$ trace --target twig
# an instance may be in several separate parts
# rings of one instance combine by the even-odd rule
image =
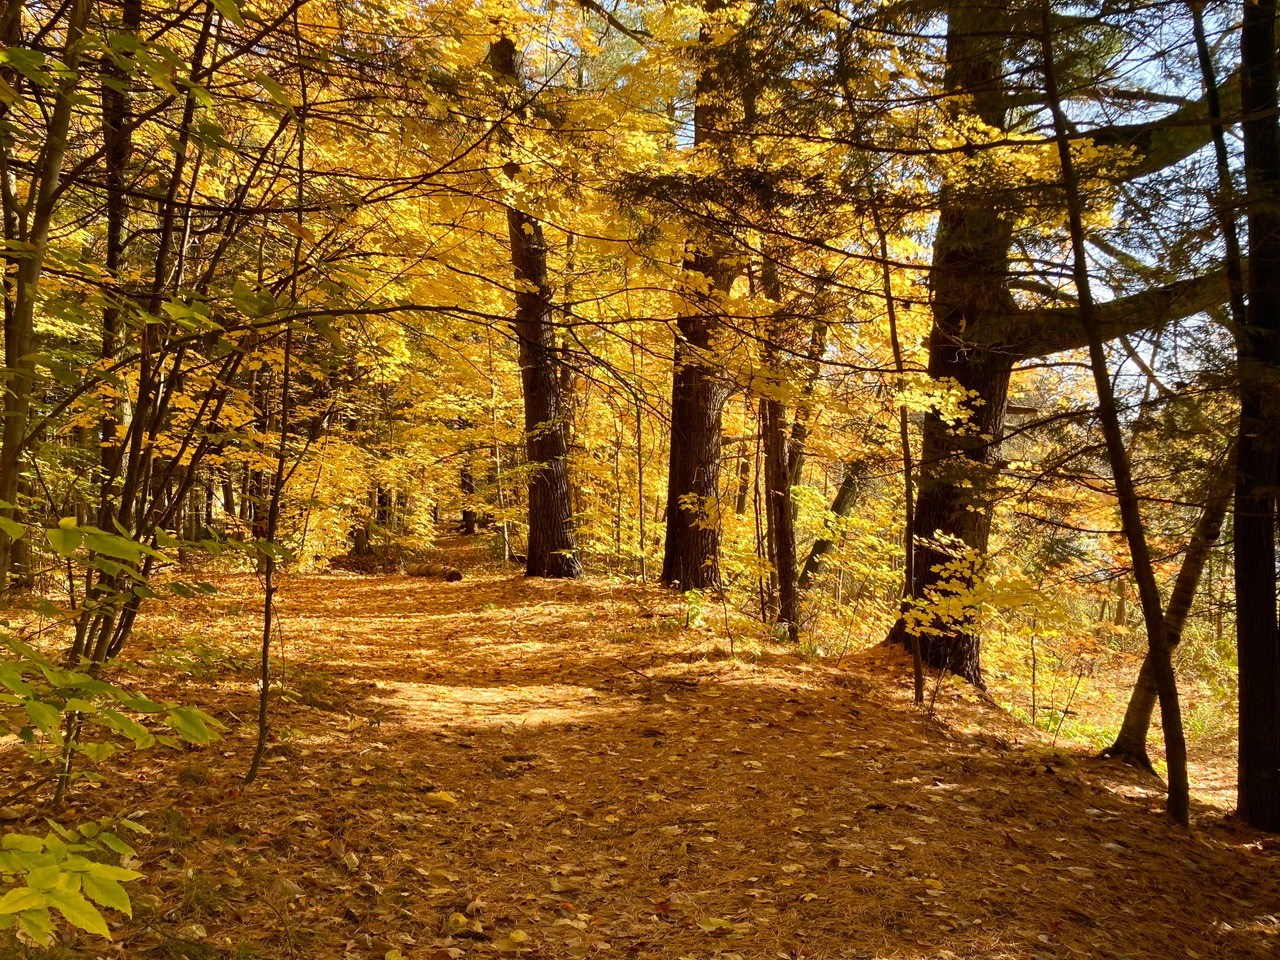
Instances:
[[[0,806],[6,806],[28,793],[52,781],[57,778],[58,774],[50,774],[20,789],[6,797],[0,799]]]
[[[650,683],[654,683],[661,682],[679,686],[694,688],[700,685],[700,681],[696,679],[680,678],[651,677],[639,670],[627,664],[619,658],[615,657],[613,659],[628,671],[635,674]]]

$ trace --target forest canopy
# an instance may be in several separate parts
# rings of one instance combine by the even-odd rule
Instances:
[[[2,732],[35,745],[59,804],[83,765],[114,752],[85,740],[89,725],[139,745],[156,734],[207,743],[216,719],[114,686],[146,610],[216,589],[217,571],[252,570],[263,584],[260,732],[251,780],[270,736],[267,707],[281,577],[335,570],[448,576],[433,550],[454,533],[492,544],[492,561],[533,577],[659,583],[683,599],[687,618],[829,658],[884,641],[910,652],[917,704],[953,675],[1056,734],[1080,711],[1039,701],[1046,675],[1073,694],[1103,664],[1121,673],[1127,713],[1094,747],[1151,770],[1147,733],[1158,708],[1170,816],[1188,822],[1187,688],[1238,719],[1238,812],[1250,826],[1280,832],[1280,631],[1277,614],[1280,466],[1280,157],[1275,3],[1067,3],[1054,0],[701,0],[697,3],[330,0],[71,0],[55,5],[10,0],[0,15],[0,202],[5,236],[5,358],[0,483],[0,584],[12,616],[0,666]],[[0,921],[39,942],[48,922],[3,906]]]

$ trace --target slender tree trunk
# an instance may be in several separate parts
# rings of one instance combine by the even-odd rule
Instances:
[[[1165,611],[1166,641],[1174,649],[1180,642],[1205,565],[1218,538],[1231,501],[1235,473],[1233,468],[1216,474],[1217,482],[1211,491],[1186,551]],[[1099,755],[1105,759],[1115,758],[1153,771],[1146,747],[1148,734],[1158,697],[1156,660],[1149,648],[1140,667],[1120,730],[1114,743]],[[1234,450],[1228,460],[1234,465]]]
[[[743,451],[739,459],[737,469],[735,502],[734,506],[735,514],[739,516],[745,515],[749,504],[751,488],[751,468],[750,447],[744,439]]]
[[[795,514],[791,500],[792,468],[791,428],[789,428],[786,408],[778,395],[783,388],[788,373],[781,357],[787,333],[783,316],[776,316],[770,321],[762,358],[770,388],[760,405],[766,488],[765,499],[770,561],[773,565],[776,606],[772,608],[775,623],[786,630],[790,642],[799,643],[800,604],[798,563],[795,536]],[[777,265],[777,251],[767,252],[761,271],[763,291],[781,310],[785,297]]]
[[[1210,118],[1219,186],[1218,216],[1226,252],[1232,322],[1238,336],[1247,322],[1241,254],[1236,222],[1235,192],[1232,180],[1217,81],[1204,28],[1202,7],[1193,4],[1194,32]],[[1217,473],[1209,488],[1208,497],[1182,563],[1164,615],[1169,646],[1178,646],[1205,566],[1218,538],[1231,501],[1236,475],[1236,448],[1234,442],[1226,458],[1230,468]],[[1143,661],[1116,741],[1100,755],[1104,758],[1117,758],[1152,771],[1146,743],[1158,695],[1156,662],[1149,649]],[[1123,625],[1123,591],[1117,603],[1117,625]]]
[[[807,368],[804,386],[797,404],[790,435],[788,472],[790,484],[794,486],[800,483],[806,460],[809,425],[813,410],[813,398],[821,371],[827,344],[829,325],[824,316],[818,316],[814,320],[806,363]]]
[[[65,39],[60,58],[66,69],[49,109],[46,141],[31,174],[29,189],[34,202],[21,217],[11,208],[15,202],[10,184],[4,184],[6,234],[17,228],[16,236],[7,236],[9,249],[6,254],[5,365],[8,371],[4,393],[3,428],[0,432],[0,518],[13,521],[21,515],[17,504],[23,455],[26,447],[32,395],[35,384],[34,317],[67,147],[71,116],[79,82],[78,70],[91,4],[90,0],[72,0],[66,12]],[[0,593],[8,584],[17,541],[0,532]],[[10,39],[20,39],[22,5],[11,1],[4,12],[4,28]],[[5,149],[3,176],[14,176],[13,159]]]
[[[785,628],[792,643],[799,641],[800,607],[794,517],[791,503],[788,440],[789,433],[784,405],[777,398],[767,397],[762,402],[766,485],[766,514],[777,586],[776,623]]]
[[[124,253],[129,207],[126,193],[128,168],[132,153],[132,99],[129,87],[130,79],[114,60],[108,56],[103,62],[102,107],[104,150],[104,180],[106,196],[106,244],[104,265],[115,287],[103,311],[103,326],[101,340],[101,357],[106,364],[113,363],[121,346],[121,303],[125,300]],[[111,478],[118,476],[120,451],[117,434],[119,414],[112,402],[107,400],[100,424],[100,459],[104,488],[101,492],[99,525],[110,530],[109,518],[105,514],[105,504],[112,499]],[[136,39],[141,26],[142,0],[126,0],[122,7],[121,28],[126,37]]]
[[[866,473],[864,465],[857,462],[845,463],[843,476],[829,511],[838,520],[847,516],[857,501]],[[817,538],[811,548],[798,582],[801,589],[807,589],[817,577],[822,574],[825,563],[824,558],[835,546],[838,538],[834,535],[823,534]]]
[[[1186,747],[1170,644],[1137,494],[1096,315],[1089,276],[1083,221],[1083,204],[1071,154],[1068,122],[1061,105],[1054,60],[1050,8],[1047,0],[1043,12],[1042,41],[1046,95],[1053,120],[1061,167],[1061,180],[1066,199],[1073,257],[1073,271],[1081,318],[1087,333],[1090,360],[1099,404],[1098,412],[1114,477],[1116,497],[1138,587],[1159,696],[1169,778],[1166,812],[1174,821],[1185,826],[1189,820],[1189,788]]]
[[[541,222],[512,206],[507,209],[508,232],[517,291],[513,325],[518,341],[525,414],[525,439],[529,465],[528,502],[529,527],[526,576],[576,579],[583,574],[577,554],[572,512],[568,459],[567,425],[560,392],[562,388],[547,264],[547,249]],[[515,43],[505,36],[493,41],[490,56],[494,69],[511,84],[519,85]]]
[[[916,514],[915,501],[914,466],[910,437],[908,407],[900,398],[899,407],[899,443],[903,465],[904,519],[903,543],[904,549],[903,586],[901,596],[902,629],[906,634],[907,643],[912,653],[914,702],[920,706],[924,701],[924,676],[921,640],[917,631],[909,629],[905,619],[909,609],[915,581],[914,575]],[[898,329],[886,232],[877,214],[876,222],[886,314],[897,382],[896,388],[900,395],[904,388],[905,367]]]
[[[1249,253],[1247,323],[1237,336],[1240,407],[1234,518],[1234,555],[1239,683],[1239,736],[1238,811],[1243,820],[1256,828],[1280,832],[1280,628],[1277,605],[1277,491],[1280,487],[1280,123],[1277,119],[1276,0],[1259,0],[1244,5],[1241,44],[1243,123]]]
[[[461,470],[459,484],[464,500],[462,511],[462,534],[469,536],[474,535],[477,531],[477,514],[473,506],[471,499],[475,492],[475,483],[470,463],[465,463]]]

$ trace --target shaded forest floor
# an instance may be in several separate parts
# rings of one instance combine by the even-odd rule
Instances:
[[[911,707],[908,666],[882,649],[827,666],[778,647],[730,657],[724,640],[686,626],[678,600],[656,589],[532,581],[478,563],[479,547],[452,545],[448,558],[467,571],[463,583],[339,574],[287,578],[282,597],[285,694],[273,704],[275,735],[258,783],[239,787],[252,748],[258,587],[253,577],[224,578],[215,598],[178,602],[149,616],[135,644],[130,682],[157,696],[203,705],[228,725],[226,738],[205,750],[145,752],[108,767],[101,785],[78,788],[68,820],[134,811],[152,833],[140,839],[134,920],[116,923],[114,944],[85,937],[32,957],[200,959],[305,958],[619,957],[624,958],[1211,958],[1280,956],[1280,849],[1200,800],[1189,836],[1165,823],[1158,783],[1135,771],[1048,747],[1047,739],[961,689],[943,686],[932,719]],[[13,747],[0,751],[0,777],[20,764]],[[28,810],[25,825],[41,830],[40,810]]]

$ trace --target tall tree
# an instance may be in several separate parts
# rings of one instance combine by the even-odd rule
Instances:
[[[93,7],[91,0],[76,0],[55,10],[47,23],[40,24],[40,32],[63,38],[55,54],[64,69],[58,71],[5,69],[7,87],[14,92],[47,85],[48,90],[25,90],[34,102],[49,95],[49,106],[39,112],[45,121],[37,139],[16,142],[10,117],[13,100],[0,107],[0,123],[8,128],[0,138],[0,201],[5,239],[5,293],[4,344],[6,375],[0,455],[0,517],[8,528],[0,534],[0,592],[7,586],[16,542],[14,522],[19,515],[18,496],[24,454],[29,442],[28,433],[36,370],[35,320],[50,236],[59,207],[60,185],[68,152],[72,116],[83,81],[80,65],[88,39],[86,30]],[[0,11],[0,34],[7,49],[18,51],[22,48],[25,4],[11,0]]]
[[[1234,556],[1239,677],[1239,754],[1238,803],[1240,816],[1252,826],[1280,832],[1280,628],[1277,605],[1277,495],[1280,490],[1280,120],[1277,116],[1276,0],[1245,2],[1240,40],[1248,254],[1246,325],[1236,336],[1240,405],[1234,516]]]
[[[1011,377],[1020,362],[1087,346],[1077,306],[1023,306],[1012,295],[1015,273],[1011,266],[1016,221],[1032,207],[1035,193],[1027,184],[1007,182],[1008,169],[982,170],[963,163],[942,184],[930,282],[933,325],[928,344],[928,374],[963,391],[961,406],[968,418],[957,427],[936,412],[925,415],[915,520],[914,597],[919,600],[967,589],[980,574],[990,541],[992,507],[1000,471],[999,450]],[[949,118],[971,142],[962,156],[998,155],[1014,132],[1011,114],[1021,92],[1012,88],[1012,56],[1035,30],[1026,26],[1027,14],[984,0],[954,0],[948,7],[944,100]],[[1183,160],[1208,141],[1210,128],[1205,103],[1197,101],[1154,121],[1111,125],[1072,133],[1073,142],[1125,148],[1130,159],[1110,180],[1129,182]],[[1098,334],[1104,341],[1139,330],[1153,329],[1228,301],[1226,273],[1219,270],[1115,297],[1095,305]],[[925,662],[981,685],[980,639],[969,623],[934,621],[920,638]],[[890,639],[907,644],[907,633],[900,623]],[[1088,90],[1090,79],[1073,80],[1072,89]],[[959,553],[965,568],[959,575],[952,561]]]
[[[715,358],[721,303],[739,272],[728,256],[724,240],[707,231],[688,240],[684,268],[683,307],[676,321],[664,554],[661,582],[684,590],[713,588],[720,585],[719,557],[720,545],[719,491],[724,405],[730,393],[730,382]],[[693,149],[707,154],[724,140],[725,89],[723,73],[718,73],[712,60],[701,63],[694,90]],[[699,49],[702,58],[711,58],[712,20],[724,7],[722,0],[704,0]]]
[[[568,469],[567,423],[561,395],[562,386],[553,303],[548,271],[547,246],[541,222],[512,203],[507,206],[507,227],[516,288],[516,310],[512,325],[517,338],[524,403],[526,452],[530,468],[528,487],[528,541],[525,572],[529,577],[576,578],[583,574],[577,553]],[[490,61],[498,75],[518,90],[521,86],[515,43],[509,36],[501,36],[492,43]]]
[[[1167,812],[1177,822],[1185,826],[1189,819],[1189,788],[1186,747],[1172,657],[1174,643],[1170,639],[1140,505],[1096,313],[1086,249],[1084,201],[1072,151],[1069,126],[1061,98],[1054,46],[1054,31],[1050,5],[1046,0],[1042,17],[1042,50],[1045,87],[1061,168],[1060,179],[1066,199],[1073,274],[1098,400],[1098,412],[1114,480],[1116,497],[1139,591],[1160,704],[1169,776]]]

